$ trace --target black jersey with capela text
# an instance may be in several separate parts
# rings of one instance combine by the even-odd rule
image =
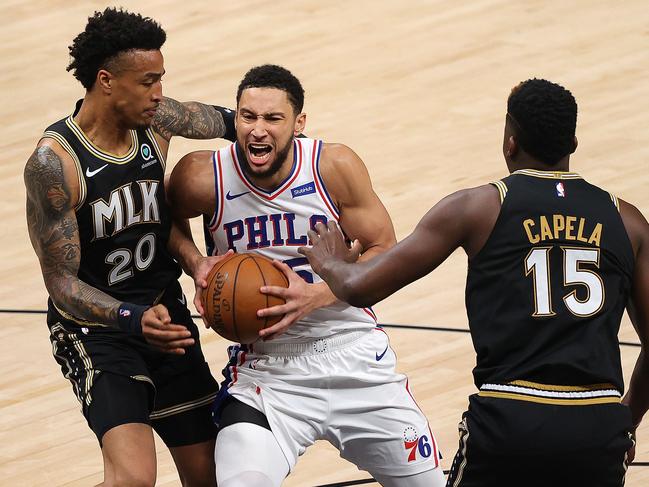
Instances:
[[[575,173],[520,170],[493,184],[500,193],[502,204],[496,223],[484,247],[469,263],[466,291],[466,305],[477,361],[473,374],[477,387],[487,383],[507,383],[518,380],[560,385],[612,384],[622,393],[623,382],[617,334],[630,291],[634,265],[634,254],[619,212],[619,205],[615,196],[587,182]]]
[[[49,126],[42,136],[56,140],[72,158],[76,166],[80,191],[78,204],[75,209],[79,231],[81,254],[78,276],[81,280],[119,300],[150,305],[180,274],[180,268],[167,249],[171,223],[165,200],[164,178],[165,162],[151,129],[130,130],[131,146],[127,154],[118,156],[106,152],[95,146],[82,131],[71,115]]]

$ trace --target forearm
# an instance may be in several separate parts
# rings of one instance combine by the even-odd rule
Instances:
[[[118,326],[118,310],[122,302],[82,281],[75,276],[69,275],[60,275],[56,277],[48,276],[44,273],[45,281],[50,297],[58,309],[83,320],[105,324],[111,326]]]
[[[649,363],[646,359],[644,351],[641,351],[635,366],[630,382],[628,391],[623,400],[623,403],[627,404],[631,410],[633,425],[637,426],[640,422],[646,412],[649,408]]]
[[[161,136],[168,141],[173,135],[193,139],[227,138],[234,141],[234,111],[220,107],[196,102],[188,102],[182,103],[170,98],[165,97],[159,106],[153,121],[153,129]]]
[[[194,277],[195,270],[198,263],[202,257],[202,255],[192,238],[190,225],[188,220],[178,220],[174,219],[171,229],[169,241],[167,247],[172,256],[177,260],[185,272],[189,276]]]

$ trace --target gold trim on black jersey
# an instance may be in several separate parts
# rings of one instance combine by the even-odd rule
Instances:
[[[618,198],[612,193],[609,192],[610,197],[613,203],[619,212],[620,211],[620,207]]]
[[[494,185],[498,190],[499,192],[501,205],[503,203],[506,196],[508,190],[507,186],[503,181],[499,180],[497,181],[491,182],[490,184]]]
[[[80,326],[93,327],[109,327],[111,326],[101,323],[97,322],[93,322],[78,318],[68,313],[61,309],[52,302],[53,305],[57,312],[67,320],[74,322]]]
[[[129,131],[131,137],[131,145],[127,154],[123,156],[119,156],[104,151],[98,147],[90,140],[79,126],[74,120],[72,116],[69,116],[65,121],[66,124],[84,146],[93,156],[110,163],[119,164],[123,164],[127,163],[135,157],[138,153],[139,143],[137,133],[134,129]]]
[[[74,207],[75,212],[82,206],[86,199],[87,189],[82,167],[79,159],[74,150],[62,135],[53,131],[45,131],[41,138],[51,138],[59,143],[62,147],[71,157],[76,167],[79,186],[79,199],[77,203]]]
[[[158,142],[155,136],[155,134],[151,128],[146,128],[146,132],[149,138],[152,143],[157,154],[160,160],[160,163],[162,167],[164,173],[166,170],[166,159],[162,151],[159,146]]]
[[[190,410],[198,408],[212,403],[218,393],[214,392],[204,397],[166,408],[154,411],[148,416],[152,420],[161,419]]]
[[[600,384],[576,386],[542,384],[528,381],[517,380],[505,384],[491,383],[485,383],[480,388],[479,396],[518,400],[544,404],[565,405],[569,406],[614,403],[621,403],[621,393],[611,384]]]
[[[544,171],[532,169],[522,169],[513,172],[512,174],[519,174],[541,178],[550,179],[584,179],[578,174],[573,172],[563,171]]]

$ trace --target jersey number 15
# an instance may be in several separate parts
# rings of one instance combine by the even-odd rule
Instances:
[[[592,270],[583,269],[582,265],[589,264],[599,269],[600,249],[584,248],[568,248],[562,247],[563,255],[563,286],[585,286],[587,293],[586,299],[580,300],[577,296],[577,291],[573,290],[562,298],[569,312],[579,317],[590,317],[600,311],[604,303],[605,295],[603,282],[600,276]],[[531,250],[525,260],[525,276],[533,276],[535,309],[532,317],[546,317],[554,315],[551,293],[550,262],[549,258],[552,247],[536,247]]]

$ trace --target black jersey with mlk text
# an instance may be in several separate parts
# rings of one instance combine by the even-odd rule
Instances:
[[[633,251],[619,212],[617,198],[605,191],[590,184],[574,173],[521,170],[494,184],[501,194],[502,205],[499,217],[485,246],[469,263],[466,292],[466,304],[477,360],[474,375],[476,385],[523,380],[560,385],[585,385],[611,383],[622,392],[623,383],[617,334],[630,290],[634,264]]]
[[[81,257],[78,278],[119,300],[150,305],[172,281],[180,275],[180,268],[167,250],[171,222],[165,199],[164,178],[165,162],[150,129],[131,130],[132,145],[127,155],[117,156],[103,151],[93,144],[74,121],[72,115],[49,126],[43,136],[56,139],[70,155],[76,164],[79,176],[80,194],[79,203],[75,209],[79,230]]]

